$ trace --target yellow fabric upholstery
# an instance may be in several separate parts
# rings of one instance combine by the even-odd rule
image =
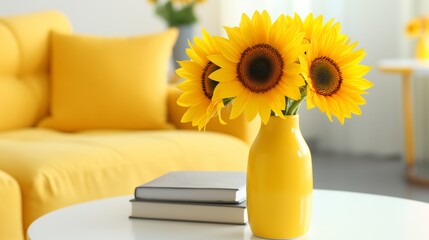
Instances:
[[[74,203],[111,196],[133,194],[134,187],[169,171],[176,170],[238,170],[245,171],[248,148],[247,144],[234,137],[217,133],[201,133],[193,131],[172,131],[168,130],[152,131],[96,131],[72,134],[56,132],[52,130],[34,129],[12,131],[0,134],[0,168],[13,175],[21,186],[23,195],[24,225],[25,229],[37,218],[48,212]]]
[[[55,30],[65,32],[70,32],[71,30],[68,20],[60,13],[53,11],[52,12],[38,13],[2,18],[0,18],[0,85],[0,130],[6,130],[32,126],[43,117],[46,115],[48,109],[49,55],[49,35],[51,30]]]
[[[168,64],[172,49],[178,35],[177,29],[171,29],[165,32],[151,35],[127,38],[109,38],[58,34],[54,33],[52,37],[52,87],[51,116],[40,125],[66,131],[76,131],[90,129],[161,129],[166,127],[167,121],[167,113],[166,109],[167,93],[166,89],[167,83]]]
[[[24,235],[22,229],[22,221],[21,198],[21,194],[20,189],[18,184],[14,179],[4,172],[0,171],[0,239],[20,240],[24,240]]]
[[[0,172],[0,193],[0,239],[22,240],[31,222],[48,212],[68,205],[111,196],[131,194],[136,186],[172,170],[245,170],[249,146],[245,141],[252,139],[256,128],[249,127],[243,118],[239,118],[224,126],[214,121],[207,132],[199,132],[190,126],[179,122],[185,109],[177,106],[178,89],[166,86],[166,62],[162,62],[160,56],[167,58],[168,48],[157,49],[158,44],[172,45],[175,30],[144,38],[114,40],[70,36],[71,28],[67,18],[59,12],[50,11],[0,18]],[[137,45],[143,40],[149,47],[143,58],[147,62],[138,67],[131,58],[134,53],[114,55],[111,63],[104,59],[95,59],[90,53],[110,50],[122,41]],[[123,128],[143,128],[135,122],[124,124],[122,117],[137,118],[138,124],[143,122],[160,124],[158,130],[96,130],[76,132],[62,132],[52,129],[34,127],[40,120],[47,117],[50,109],[54,117],[43,124],[69,131],[88,128],[108,128],[105,122]],[[95,85],[88,86],[81,79],[83,72],[98,73],[110,72],[123,77],[123,86],[109,75],[104,79],[96,78]],[[67,47],[61,50],[73,57],[76,41],[88,50],[73,58],[56,58],[56,50],[52,52],[51,43],[57,47]],[[93,101],[116,110],[115,114],[107,115],[104,111],[103,120],[91,112],[94,108]],[[156,111],[157,121],[148,120],[150,116],[144,115],[131,116],[129,111],[140,107],[152,116]],[[64,117],[76,118],[87,114],[95,118],[78,123],[63,121]],[[56,40],[65,41],[74,40],[64,45],[59,46],[52,42],[52,31],[56,32]],[[139,88],[141,95],[157,96],[149,102],[143,102],[136,92]],[[179,129],[160,130],[167,120]],[[121,102],[124,95],[131,98],[136,102]],[[92,64],[89,69],[76,61],[85,61]],[[59,76],[69,81],[56,84]],[[102,98],[101,93],[108,94],[111,98]],[[74,71],[57,68],[68,66]],[[136,80],[134,74],[139,75],[143,81]],[[146,87],[150,79],[150,93]],[[108,109],[97,106],[97,111]],[[50,55],[51,51],[55,58],[53,63]],[[119,109],[119,101],[125,109]],[[55,79],[51,79],[51,69],[54,75]],[[110,85],[100,82],[108,80]]]
[[[246,142],[250,145],[258,133],[261,122],[259,118],[255,118],[255,120],[251,122],[247,121],[244,115],[242,115],[235,119],[230,120],[228,116],[228,110],[225,110],[221,113],[224,115],[223,119],[228,124],[223,125],[219,122],[217,118],[212,119],[207,126],[207,131],[219,132],[234,136],[241,139]],[[177,128],[182,129],[196,129],[190,122],[186,123],[182,123],[181,120],[182,117],[187,108],[182,107],[177,104],[177,100],[181,93],[181,90],[174,85],[169,85],[168,90],[168,114],[169,122],[176,126]]]

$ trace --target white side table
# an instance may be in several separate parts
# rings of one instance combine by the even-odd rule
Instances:
[[[96,239],[111,240],[248,240],[260,239],[252,235],[249,226],[218,224],[178,222],[173,221],[128,219],[131,207],[129,200],[132,196],[126,196],[94,201],[76,205],[57,210],[46,215],[33,222],[29,228],[28,235],[31,240],[92,240]],[[323,190],[314,190],[313,210],[311,227],[307,235],[300,239],[311,240],[378,240],[382,239],[397,240],[429,240],[429,204],[410,200],[376,195],[347,192]]]
[[[416,183],[429,186],[429,179],[421,177],[415,175],[413,170],[415,157],[414,150],[414,133],[413,118],[411,84],[411,77],[413,74],[429,76],[429,61],[425,61],[414,59],[386,59],[388,60],[383,60],[379,63],[378,67],[382,72],[400,74],[402,77],[402,90],[403,110],[404,126],[405,148],[405,158],[407,166],[406,173],[407,180]]]

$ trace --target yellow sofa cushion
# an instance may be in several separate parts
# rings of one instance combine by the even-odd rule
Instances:
[[[21,194],[19,186],[15,179],[10,176],[4,172],[0,171],[0,239],[22,240],[24,239],[23,230],[22,214],[21,201]]]
[[[50,46],[49,37],[51,30],[66,32],[71,32],[71,27],[68,20],[62,13],[55,11],[48,11],[35,13],[5,17],[0,17],[0,131],[33,126],[41,119],[47,115],[48,109],[48,90],[50,61],[49,58]]]
[[[37,218],[50,211],[75,203],[117,195],[133,195],[134,187],[169,171],[180,170],[236,170],[245,171],[249,146],[238,138],[220,133],[199,132],[188,130],[128,131],[92,131],[70,134],[42,128],[17,130],[0,134],[0,168],[6,171],[18,181],[22,189],[23,198],[24,224],[25,229]]]
[[[169,58],[178,33],[175,28],[164,32],[150,35],[125,38],[114,38],[52,33],[52,83],[51,116],[39,125],[66,131],[76,131],[88,129],[161,129],[167,126],[167,79]]]

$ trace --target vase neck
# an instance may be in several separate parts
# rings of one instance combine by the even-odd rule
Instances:
[[[298,131],[300,130],[299,125],[299,115],[288,115],[283,118],[281,118],[277,116],[271,116],[270,119],[267,124],[265,124],[261,123],[261,130],[270,131],[289,131],[292,129],[296,130],[294,131]]]

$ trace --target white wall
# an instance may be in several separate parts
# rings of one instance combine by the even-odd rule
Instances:
[[[147,0],[0,0],[0,15],[6,15],[17,14],[50,9],[56,9],[65,13],[69,18],[74,28],[75,32],[109,36],[123,36],[136,34],[151,33],[161,31],[166,28],[165,23],[155,15],[153,6],[148,3]],[[197,14],[200,19],[199,25],[206,28],[214,34],[219,34],[220,30],[219,17],[219,3],[215,0],[210,0],[205,3],[197,6]]]

